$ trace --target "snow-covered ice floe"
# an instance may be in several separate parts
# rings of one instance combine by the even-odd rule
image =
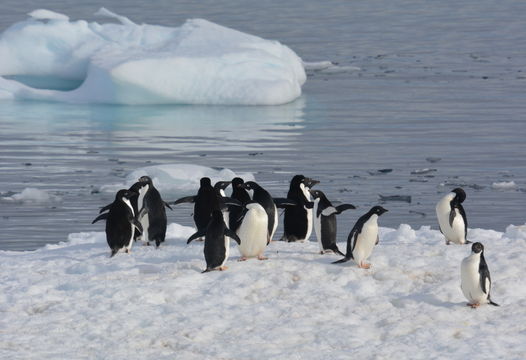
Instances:
[[[231,170],[226,168],[212,168],[204,166],[192,164],[165,164],[163,165],[157,165],[140,168],[133,171],[127,176],[125,182],[121,183],[105,185],[101,186],[100,190],[104,192],[115,192],[123,188],[128,188],[136,182],[139,177],[146,175],[151,177],[154,185],[161,193],[181,193],[187,191],[198,191],[201,177],[209,177],[213,184],[218,181],[229,181],[236,177],[240,177],[247,181],[251,181],[255,180],[252,173],[241,173],[237,174]]]
[[[504,181],[502,182],[496,182],[492,183],[492,188],[498,190],[515,190],[518,188],[516,183],[513,181]]]
[[[31,12],[29,19],[13,24],[0,35],[0,99],[33,99],[49,101],[80,103],[137,104],[215,104],[238,105],[274,105],[290,102],[301,96],[301,87],[306,79],[302,61],[292,50],[276,41],[267,40],[231,29],[202,19],[189,19],[181,27],[168,27],[135,23],[127,18],[101,8],[96,14],[116,19],[120,22],[102,24],[82,20],[72,21],[65,15],[42,9]]]
[[[522,271],[526,258],[526,226],[509,226],[505,232],[470,228],[468,239],[483,242],[492,278],[492,297],[501,307],[483,306],[476,310],[469,308],[460,288],[460,261],[470,253],[470,246],[446,245],[439,231],[424,227],[417,230],[402,224],[398,229],[380,228],[380,240],[371,257],[372,269],[359,269],[351,261],[344,266],[330,264],[340,256],[319,254],[316,242],[298,243],[272,242],[266,252],[270,260],[238,262],[238,253],[233,243],[228,271],[200,274],[205,266],[202,243],[185,244],[185,240],[195,229],[170,223],[166,241],[160,248],[135,246],[130,254],[119,254],[110,260],[104,232],[70,234],[67,242],[30,252],[0,252],[0,327],[0,357],[27,359],[121,359],[130,358],[153,359],[200,359],[217,358],[240,359],[268,358],[275,359],[348,359],[351,353],[356,358],[468,359],[476,354],[485,359],[521,359],[526,352],[523,331],[526,314],[526,280]]]
[[[25,188],[19,193],[14,193],[2,196],[0,196],[0,201],[6,202],[25,203],[40,203],[38,204],[47,203],[51,203],[60,201],[62,199],[60,197],[52,194],[45,190],[34,188]]]

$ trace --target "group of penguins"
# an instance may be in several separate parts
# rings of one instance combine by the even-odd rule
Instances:
[[[388,211],[381,206],[374,206],[357,220],[348,237],[346,255],[337,248],[336,237],[337,233],[336,216],[346,210],[356,208],[351,204],[333,205],[322,191],[311,188],[320,182],[301,175],[295,175],[290,182],[290,187],[286,198],[274,198],[262,187],[254,181],[246,181],[238,177],[230,181],[219,181],[213,185],[208,177],[201,178],[200,187],[196,195],[184,197],[172,202],[164,201],[149,176],[142,176],[128,189],[122,189],[117,192],[114,202],[101,208],[99,215],[92,223],[106,219],[105,233],[112,257],[120,251],[130,252],[134,241],[141,240],[148,245],[154,242],[157,247],[165,240],[167,223],[166,208],[183,203],[194,203],[193,217],[197,231],[187,239],[187,244],[196,239],[204,240],[205,272],[228,269],[225,264],[229,256],[230,238],[237,242],[242,261],[252,258],[266,260],[264,252],[268,244],[272,241],[278,225],[278,208],[284,209],[284,232],[281,241],[300,242],[308,240],[314,226],[321,254],[334,253],[345,256],[332,264],[354,260],[359,268],[368,269],[371,265],[366,262],[379,241],[378,230],[378,217]],[[461,262],[461,289],[472,309],[487,303],[497,306],[490,298],[491,279],[488,267],[484,258],[484,247],[480,242],[472,243],[472,252]],[[462,204],[467,196],[462,188],[456,188],[442,198],[435,207],[441,233],[445,236],[446,244],[468,244],[466,215]],[[232,188],[231,196],[227,197],[224,191],[230,184]]]

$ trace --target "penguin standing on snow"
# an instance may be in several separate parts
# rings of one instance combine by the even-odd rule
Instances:
[[[371,254],[374,247],[379,242],[378,233],[378,225],[377,221],[379,216],[388,211],[384,208],[380,206],[375,206],[368,212],[359,218],[350,233],[347,240],[347,250],[345,258],[332,263],[334,264],[343,263],[353,259],[358,265],[358,267],[368,269],[371,265],[365,262]]]
[[[244,214],[242,218],[242,222],[237,230],[237,234],[240,240],[239,249],[241,255],[240,262],[256,256],[259,260],[266,260],[267,258],[263,256],[266,247],[270,241],[268,229],[268,216],[264,208],[257,201],[251,201],[245,205]]]
[[[98,217],[93,220],[92,224],[100,220],[106,219],[106,225],[105,229],[107,242],[111,250],[111,254],[110,257],[113,257],[119,250],[124,249],[126,253],[130,252],[133,243],[135,228],[142,232],[142,227],[139,221],[135,217],[134,209],[130,201],[130,198],[137,194],[125,189],[122,189],[117,192],[114,202],[108,206],[108,212],[100,214]]]
[[[194,203],[194,207],[193,218],[198,232],[205,231],[210,220],[213,208],[213,204],[217,203],[217,192],[211,184],[211,180],[207,177],[200,178],[200,187],[197,194],[198,195],[183,197],[170,204],[175,205],[187,202]]]
[[[231,230],[227,228],[223,218],[223,213],[219,210],[214,210],[206,229],[199,230],[190,237],[187,241],[187,245],[193,240],[204,236],[205,240],[204,247],[204,253],[206,264],[206,268],[203,272],[218,270],[222,271],[228,268],[224,265],[228,259],[229,255],[229,242],[228,238],[232,238],[239,244],[241,239]]]
[[[337,230],[336,215],[346,210],[357,208],[351,204],[344,204],[334,207],[322,191],[316,190],[309,190],[314,200],[313,214],[314,218],[314,227],[320,248],[321,254],[332,252],[345,256],[337,247],[336,239],[337,235]]]
[[[142,239],[149,245],[150,241],[154,241],[157,247],[165,240],[167,224],[167,219],[165,207],[171,208],[169,204],[162,200],[160,193],[154,186],[152,180],[149,176],[143,176],[139,178],[137,183],[131,187],[138,187],[137,209],[139,209],[139,213],[138,218],[142,225],[143,231]]]
[[[268,230],[268,242],[272,241],[274,235],[277,228],[278,222],[278,214],[276,205],[271,195],[264,189],[260,185],[253,181],[249,181],[241,185],[241,187],[248,191],[250,196],[252,200],[258,203],[262,206],[266,213],[268,218],[267,226]]]
[[[490,296],[491,282],[489,270],[484,257],[484,248],[480,241],[472,244],[472,251],[470,255],[463,259],[461,266],[461,288],[463,293],[468,300],[469,301],[467,305],[476,308],[483,304],[488,303],[495,306],[500,306],[491,300]]]
[[[436,204],[436,212],[440,230],[446,239],[446,244],[448,245],[452,242],[458,244],[463,244],[470,243],[466,238],[468,225],[465,211],[462,205],[463,202],[466,198],[466,192],[461,188],[456,188],[446,195]]]
[[[319,181],[308,178],[302,175],[296,175],[291,179],[289,191],[286,198],[296,202],[296,205],[290,206],[286,206],[284,212],[284,234],[281,240],[291,242],[308,240],[312,231],[313,215],[312,210],[313,204],[310,200],[310,195],[309,191],[314,185],[319,183]]]
[[[235,206],[229,206],[229,222],[228,227],[235,232],[236,232],[239,227],[241,223],[242,218],[244,209],[243,208],[247,203],[251,201],[250,195],[248,194],[247,190],[243,188],[244,180],[241,178],[237,177],[232,180],[231,184],[232,186],[232,191],[231,198],[236,200],[240,202],[241,207]]]

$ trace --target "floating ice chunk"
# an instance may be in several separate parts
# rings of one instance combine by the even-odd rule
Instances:
[[[45,203],[56,202],[60,200],[60,197],[53,195],[46,191],[35,188],[25,188],[22,192],[13,194],[14,195],[6,196],[1,198],[2,201],[12,202],[27,203]]]
[[[139,177],[146,175],[151,177],[154,185],[160,192],[169,193],[177,193],[197,191],[202,177],[210,177],[213,185],[216,181],[224,180],[229,181],[238,176],[247,181],[255,180],[253,174],[249,173],[243,173],[237,174],[230,169],[222,168],[213,168],[191,164],[165,164],[140,168],[133,171],[126,178],[126,182],[119,184],[105,185],[101,187],[101,191],[108,192],[114,192],[122,188],[127,188],[137,181]]]
[[[63,14],[44,9],[38,9],[30,12],[28,15],[33,18],[37,20],[63,20],[68,21],[69,17]]]
[[[102,8],[96,14],[118,19],[120,23],[99,24],[95,22],[69,21],[66,16],[45,10],[37,10],[31,13],[32,18],[12,25],[0,35],[0,99],[27,99],[79,103],[145,104],[215,104],[238,105],[273,105],[291,102],[301,95],[301,87],[307,78],[301,59],[287,46],[244,33],[201,19],[187,20],[181,27],[167,27],[134,23],[127,18]],[[42,21],[52,19],[62,21]]]
[[[514,181],[510,181],[508,182],[505,181],[501,182],[495,182],[492,184],[492,188],[498,190],[513,190],[517,189],[517,186],[515,182]]]
[[[358,71],[362,69],[355,66],[342,66],[330,61],[321,61],[317,62],[303,62],[303,65],[306,71],[320,71],[324,73],[343,73],[347,72]]]

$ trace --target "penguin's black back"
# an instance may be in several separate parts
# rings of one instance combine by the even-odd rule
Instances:
[[[229,206],[229,227],[234,233],[238,229],[241,224],[242,220],[242,215],[244,210],[243,206],[244,207],[251,199],[248,193],[245,189],[241,188],[234,187],[232,193],[231,198],[238,200],[242,206]]]
[[[220,266],[225,259],[226,252],[224,235],[226,226],[221,213],[219,211],[220,217],[213,215],[208,224],[205,237],[204,254],[207,266],[207,270],[211,270]]]
[[[132,226],[129,220],[133,216],[129,207],[125,203],[120,200],[115,200],[109,210],[105,229],[107,242],[110,248],[115,251],[127,246],[130,240],[132,232]]]
[[[149,227],[148,231],[150,239],[155,241],[158,246],[162,242],[164,242],[166,233],[167,219],[164,201],[162,199],[160,194],[156,188],[150,185],[149,189],[145,195],[143,200],[144,204],[148,211],[149,221]]]
[[[294,241],[300,239],[305,239],[308,229],[307,211],[304,206],[306,201],[305,196],[300,187],[302,175],[295,175],[291,181],[290,187],[286,198],[296,201],[296,205],[292,206],[287,206],[284,211],[284,235],[288,241]]]
[[[323,249],[327,250],[328,249],[334,250],[334,246],[336,243],[337,229],[336,214],[332,214],[328,216],[319,215],[321,216],[320,220],[321,226],[321,237]]]
[[[254,189],[254,193],[253,200],[259,203],[264,209],[267,214],[268,218],[268,233],[270,237],[274,228],[276,211],[274,201],[272,197],[265,189],[259,187]]]
[[[217,202],[217,195],[215,190],[211,184],[203,184],[200,188],[195,199],[194,210],[194,216],[193,214],[194,221],[198,230],[205,229],[210,221],[213,207]]]

